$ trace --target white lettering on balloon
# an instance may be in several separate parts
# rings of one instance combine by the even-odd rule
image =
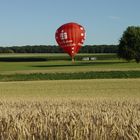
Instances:
[[[62,30],[62,32],[60,34],[60,39],[62,40],[66,40],[68,38],[67,33]]]

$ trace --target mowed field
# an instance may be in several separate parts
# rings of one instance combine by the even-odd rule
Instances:
[[[133,139],[140,140],[140,78],[127,78],[120,77],[120,79],[104,79],[60,80],[24,81],[0,82],[0,139],[3,140],[67,140],[129,140]],[[16,61],[9,62],[6,60],[0,63],[1,75],[12,75],[15,73],[22,73],[26,74],[37,73],[67,73],[82,72],[84,73],[90,71],[128,71],[139,71],[140,65],[133,62],[128,63],[115,57],[101,56],[98,58],[107,58],[102,60],[88,61],[83,61],[77,60],[73,65],[70,60],[60,60],[55,58],[55,60],[41,61],[37,62],[32,60],[31,62],[14,62]],[[8,55],[3,57],[9,57]]]
[[[0,73],[3,74],[23,73],[54,73],[58,72],[58,73],[62,72],[66,73],[77,72],[98,71],[117,71],[117,70],[121,71],[136,70],[140,70],[140,65],[136,64],[135,62],[131,62],[129,63],[123,60],[118,59],[116,55],[117,54],[81,54],[77,55],[75,59],[76,59],[74,65],[71,61],[69,56],[65,54],[1,54],[0,57]],[[81,61],[83,57],[87,57],[91,58],[94,57],[98,60],[86,61]]]

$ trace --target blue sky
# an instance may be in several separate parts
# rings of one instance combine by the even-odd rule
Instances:
[[[43,44],[48,45],[52,45],[57,44],[55,40],[55,32],[58,27],[65,23],[72,22],[76,22],[80,24],[85,27],[86,32],[87,36],[84,44],[96,45],[101,44],[117,44],[123,32],[127,27],[132,25],[136,26],[140,26],[140,0],[0,0],[0,46],[26,45],[39,45]]]

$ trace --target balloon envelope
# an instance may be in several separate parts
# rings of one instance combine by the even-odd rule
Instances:
[[[74,58],[74,57],[82,46],[84,42],[85,38],[85,31],[84,27],[83,27],[80,25],[76,23],[70,22],[72,23],[67,23],[58,28],[55,34],[55,38],[59,46],[73,58]]]

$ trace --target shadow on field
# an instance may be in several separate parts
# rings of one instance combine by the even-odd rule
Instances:
[[[68,67],[79,66],[83,66],[85,65],[77,64],[61,64],[55,65],[51,64],[53,65],[34,65],[31,67]]]
[[[0,62],[34,62],[43,61],[47,61],[47,58],[42,58],[36,57],[32,58],[34,57],[1,57],[0,60]]]
[[[129,62],[77,62],[79,63],[75,62],[74,64],[70,63],[72,64],[59,64],[55,65],[57,64],[52,65],[54,64],[49,65],[51,64],[47,65],[34,65],[31,67],[68,67],[81,66],[92,66],[96,65],[94,66],[99,65],[113,65],[118,64],[127,63]]]

